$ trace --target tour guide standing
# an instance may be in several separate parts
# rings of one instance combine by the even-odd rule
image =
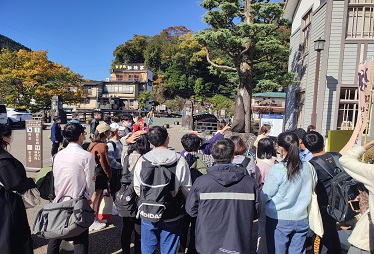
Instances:
[[[142,198],[145,193],[152,194],[151,191],[157,192],[157,186],[161,185],[158,178],[150,176],[149,172],[153,172],[153,176],[161,176],[171,172],[171,179],[175,179],[164,188],[169,187],[163,194],[177,198],[183,194],[186,198],[191,186],[190,172],[186,160],[175,152],[168,149],[169,140],[170,138],[165,127],[155,126],[148,131],[147,135],[150,142],[155,148],[139,159],[135,167],[134,178],[134,189],[139,197],[139,208],[141,220],[141,249],[143,254],[154,254],[158,244],[160,242],[160,249],[161,253],[176,253],[177,248],[180,236],[180,229],[184,210],[179,208],[178,213],[171,212],[167,205],[163,215],[157,222],[151,222],[149,214],[144,213],[140,210],[142,205]],[[185,200],[182,200],[184,206]]]
[[[228,139],[221,139],[214,142],[211,150],[211,154],[216,164],[207,169],[207,174],[198,177],[194,183],[188,196],[186,203],[186,212],[193,217],[197,217],[196,226],[196,249],[198,253],[251,253],[251,242],[253,221],[256,217],[257,213],[256,208],[256,184],[253,178],[244,174],[245,169],[237,165],[232,163],[234,156],[234,143]]]
[[[51,129],[51,136],[50,138],[52,142],[52,147],[51,152],[52,158],[58,151],[59,147],[63,140],[63,137],[61,132],[60,121],[60,117],[58,116],[54,116],[53,119],[53,123]]]
[[[95,184],[93,180],[94,172],[96,163],[92,154],[84,150],[81,146],[85,138],[84,129],[80,124],[74,123],[70,123],[65,126],[63,134],[69,143],[67,147],[60,151],[55,157],[53,163],[54,186],[56,198],[55,198],[54,202],[63,201],[73,198],[77,198],[83,195],[88,199],[91,199],[91,197],[94,192]],[[88,249],[89,241],[88,229],[81,234],[75,237],[68,239],[74,241],[74,254],[85,254],[89,253]],[[47,254],[58,254],[62,239],[51,239],[48,244]]]

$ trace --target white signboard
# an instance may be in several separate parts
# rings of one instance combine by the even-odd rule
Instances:
[[[271,130],[270,131],[269,136],[276,137],[281,133],[283,132],[284,128],[284,117],[283,115],[275,114],[261,114],[260,126],[260,129],[263,124],[267,124],[271,126]]]

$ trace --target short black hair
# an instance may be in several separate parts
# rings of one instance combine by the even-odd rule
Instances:
[[[168,133],[165,127],[161,126],[152,126],[147,133],[147,135],[148,139],[153,146],[158,147],[164,144],[168,136]]]
[[[310,131],[302,138],[303,143],[308,150],[313,153],[321,152],[324,148],[324,139],[322,135],[318,132],[314,131]]]
[[[150,145],[146,134],[142,134],[136,139],[135,143],[133,143],[129,145],[127,153],[130,154],[134,151],[135,151],[141,155],[142,155],[150,151]]]
[[[298,138],[298,139],[302,139],[307,132],[302,128],[298,128],[292,131],[292,132],[296,134]]]
[[[126,114],[122,116],[121,119],[123,121],[132,121],[133,119],[131,115],[127,114]]]
[[[225,138],[217,140],[213,143],[211,150],[211,154],[215,162],[219,164],[231,163],[234,153],[235,146],[233,142],[229,139]]]
[[[85,132],[84,128],[81,124],[77,123],[67,123],[69,124],[65,125],[64,129],[62,132],[63,136],[65,137],[67,141],[72,142],[76,142],[79,140],[79,136],[83,133]]]
[[[263,138],[258,141],[257,153],[257,157],[260,159],[270,159],[274,156],[275,158],[276,154],[274,147],[274,143],[272,139],[270,138]]]
[[[201,141],[202,139],[196,135],[191,133],[192,134],[184,134],[181,139],[181,142],[184,149],[188,152],[198,151],[199,148],[201,144]]]

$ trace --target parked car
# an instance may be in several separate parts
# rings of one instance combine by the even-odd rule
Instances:
[[[7,124],[8,120],[7,119],[7,113],[6,106],[4,105],[0,105],[0,123],[3,124]]]
[[[33,120],[32,112],[31,114],[27,109],[15,108],[6,108],[7,112],[8,122],[8,124],[12,126],[15,125],[22,127],[26,126],[25,125],[25,120]]]

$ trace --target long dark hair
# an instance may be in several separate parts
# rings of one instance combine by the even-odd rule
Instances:
[[[1,124],[0,125],[0,149],[2,150],[6,150],[6,149],[9,144],[4,141],[3,138],[6,137],[10,137],[12,134],[12,130],[10,126],[9,125]]]
[[[299,156],[299,152],[298,145],[299,143],[297,135],[291,132],[284,132],[280,134],[279,134],[277,142],[278,142],[278,146],[282,147],[287,151],[287,155],[285,156],[284,160],[287,164],[287,176],[288,180],[291,180],[295,175],[299,173],[300,169],[301,161]]]
[[[274,156],[275,158],[276,154],[274,147],[274,144],[271,138],[263,138],[258,141],[257,153],[257,157],[260,159],[270,159]]]
[[[146,134],[142,134],[137,138],[135,143],[129,145],[128,151],[127,151],[129,155],[133,152],[135,151],[141,155],[142,155],[150,151],[150,144],[149,142]]]

